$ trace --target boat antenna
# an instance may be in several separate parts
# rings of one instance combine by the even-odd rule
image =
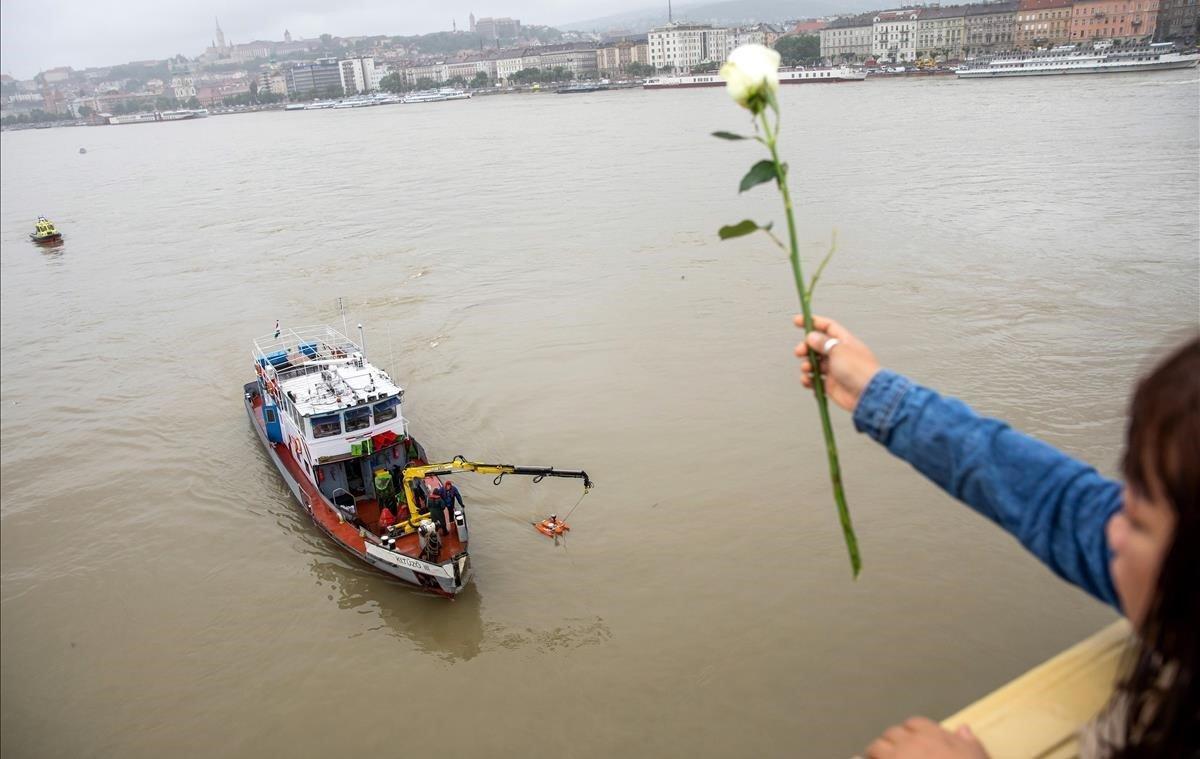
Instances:
[[[343,297],[339,296],[337,299],[337,306],[343,320],[343,335],[347,335],[349,331],[346,316],[345,306]]]
[[[365,337],[363,325],[360,322],[357,326],[359,334],[360,340],[360,350],[362,354],[364,359],[366,358]]]
[[[393,343],[392,338],[391,322],[389,320],[387,333],[388,339],[388,360],[389,362],[388,366],[389,370],[394,369],[395,364],[394,359]]]

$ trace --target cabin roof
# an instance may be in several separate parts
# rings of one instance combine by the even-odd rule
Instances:
[[[301,415],[310,416],[334,413],[366,403],[377,403],[388,398],[401,396],[403,391],[386,372],[367,361],[360,346],[330,326],[286,329],[254,341],[253,355],[257,371],[269,381],[277,382],[282,393],[286,394]]]

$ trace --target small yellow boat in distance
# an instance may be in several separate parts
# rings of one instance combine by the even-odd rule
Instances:
[[[62,239],[62,234],[58,231],[53,223],[43,216],[39,216],[36,222],[35,231],[30,234],[30,239],[36,243],[56,242]]]

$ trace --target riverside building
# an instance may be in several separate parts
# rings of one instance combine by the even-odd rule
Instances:
[[[962,57],[965,37],[965,18],[963,6],[921,8],[916,28],[916,52],[918,57],[944,58],[957,59]]]
[[[536,55],[526,56],[522,50],[514,53],[502,54],[495,60],[496,77],[498,81],[505,82],[514,74],[521,70],[535,66]],[[531,61],[529,65],[525,65],[527,60]]]
[[[968,5],[964,9],[965,52],[968,57],[994,54],[1000,52],[1009,51],[1014,48],[1014,30],[1019,3],[1015,0],[1010,1]]]
[[[636,63],[646,65],[650,65],[648,41],[647,36],[637,37],[602,44],[596,49],[598,71],[603,76],[613,76],[625,72],[632,63]]]
[[[895,62],[916,61],[916,33],[917,23],[921,9],[915,8],[895,11],[882,11],[873,16],[873,32],[872,55],[877,59],[884,59]]]
[[[565,44],[537,48],[539,61],[538,68],[545,69],[562,68],[571,73],[575,79],[583,79],[594,78],[597,74],[597,46],[593,43],[569,43]]]
[[[1159,0],[1076,0],[1072,10],[1070,34],[1072,42],[1078,43],[1098,40],[1133,41],[1145,41],[1153,38],[1159,10]]]
[[[858,16],[838,18],[819,31],[820,39],[820,53],[823,58],[833,61],[863,61],[871,56],[873,44],[873,14],[863,14]]]
[[[1156,42],[1171,41],[1182,42],[1186,45],[1195,45],[1200,35],[1200,4],[1195,0],[1159,0],[1159,10],[1153,37]]]
[[[342,86],[341,70],[336,60],[331,58],[293,66],[285,70],[285,83],[289,97],[306,96],[324,93]]]
[[[373,57],[357,57],[339,61],[340,82],[346,94],[359,94],[378,90],[380,82],[384,74],[384,69],[377,67]]]
[[[1051,48],[1069,43],[1073,0],[1020,0],[1014,27],[1014,46],[1019,49]]]
[[[740,46],[748,44],[756,44],[768,47],[773,47],[776,41],[783,35],[783,31],[765,23],[761,23],[756,25],[747,27],[731,28],[726,30],[726,56],[735,49]]]
[[[678,23],[653,29],[648,33],[648,46],[651,65],[657,68],[667,68],[677,70],[687,70],[702,64],[723,62],[727,56],[727,30],[706,25]]]
[[[419,86],[423,80],[435,83],[442,83],[446,81],[446,64],[442,63],[435,64],[427,64],[406,68],[403,72],[403,76],[406,83],[413,86]]]
[[[484,74],[490,80],[496,78],[496,59],[482,56],[476,56],[467,60],[445,64],[445,70],[443,76],[443,80],[461,79],[468,82],[472,81],[480,74]]]

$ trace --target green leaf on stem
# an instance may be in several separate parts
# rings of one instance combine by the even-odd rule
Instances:
[[[760,184],[778,179],[776,164],[772,161],[764,159],[755,164],[743,178],[739,186],[739,193],[744,192]]]
[[[779,106],[777,97],[775,92],[768,87],[765,90],[766,103],[778,117],[779,113]]]
[[[816,285],[819,280],[821,275],[837,248],[837,232],[835,228],[832,234],[830,247],[827,253],[817,268],[810,281],[808,289],[807,297],[811,300]]]
[[[771,230],[772,224],[761,226],[752,220],[746,219],[736,224],[723,226],[718,230],[719,238],[723,240],[744,236],[760,230],[767,231]]]
[[[742,140],[751,139],[751,138],[726,131],[717,131],[712,133],[712,136],[726,140]]]

